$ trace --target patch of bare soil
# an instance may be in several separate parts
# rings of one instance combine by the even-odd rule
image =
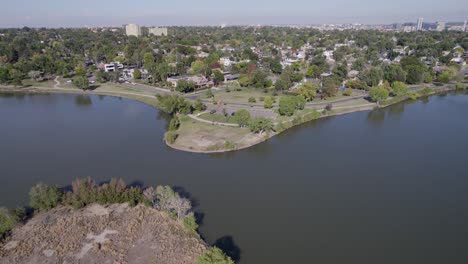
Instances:
[[[36,215],[24,225],[14,229],[10,237],[0,243],[0,263],[114,263],[154,263],[163,264],[196,263],[198,257],[206,251],[207,246],[197,235],[188,231],[179,223],[160,211],[142,206],[131,208],[126,205],[113,205],[106,207],[95,205],[79,210],[64,207]]]

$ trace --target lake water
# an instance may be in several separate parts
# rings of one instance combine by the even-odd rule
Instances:
[[[29,187],[40,181],[50,184],[67,185],[75,178],[89,176],[101,182],[120,176],[129,183],[148,185],[162,184],[176,186],[190,195],[197,205],[196,209],[202,217],[201,233],[210,244],[215,242],[241,263],[409,263],[468,263],[468,94],[450,94],[393,106],[385,109],[333,117],[296,127],[262,144],[234,153],[210,155],[185,153],[167,148],[162,140],[167,118],[151,107],[134,101],[105,96],[55,95],[1,95],[0,100],[0,205],[12,207],[27,204]]]

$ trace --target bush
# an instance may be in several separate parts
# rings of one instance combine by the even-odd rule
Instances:
[[[63,197],[63,193],[56,187],[48,186],[42,183],[40,183],[31,188],[29,195],[30,197],[30,205],[33,209],[38,210],[49,210],[57,206],[61,201]]]
[[[273,107],[273,106],[275,102],[274,98],[271,96],[269,96],[265,98],[264,103],[264,107],[268,109],[274,108]]]
[[[252,97],[251,96],[248,100],[249,103],[256,103],[256,99]]]
[[[0,238],[2,237],[12,229],[16,226],[20,219],[15,213],[8,209],[4,207],[0,207]]]
[[[375,102],[379,103],[387,99],[389,95],[389,91],[383,87],[381,86],[375,88],[370,91],[370,96],[372,101]]]
[[[225,255],[220,249],[216,247],[213,247],[208,250],[201,256],[198,259],[197,264],[234,264],[234,263],[231,258]]]
[[[462,83],[457,83],[455,87],[457,88],[455,89],[465,89],[465,85]]]
[[[242,110],[237,111],[234,116],[234,119],[237,124],[241,127],[244,127],[248,125],[250,121],[251,117],[250,112],[246,110],[242,109]]]
[[[206,106],[201,100],[199,97],[194,104],[193,107],[196,111],[202,111],[206,110],[207,107]]]
[[[288,96],[286,97],[282,97],[279,102],[279,114],[281,115],[292,116],[296,110],[300,110],[304,109],[306,101],[303,96]]]
[[[348,88],[344,90],[343,93],[344,96],[351,96],[353,92],[354,91],[350,88]]]
[[[196,222],[196,219],[193,213],[183,219],[183,224],[185,228],[191,232],[196,233],[199,226]]]
[[[403,96],[407,94],[408,92],[408,87],[403,82],[399,82],[397,81],[392,83],[392,95],[395,96]]]
[[[72,184],[72,191],[65,194],[64,199],[64,203],[78,209],[94,203],[98,203],[103,205],[121,203],[127,203],[131,206],[134,206],[144,201],[142,190],[137,187],[128,187],[122,179],[113,179],[108,183],[98,186],[90,177],[85,179],[77,179]]]
[[[159,108],[164,112],[171,115],[177,113],[188,114],[192,112],[192,104],[183,98],[183,97],[175,95],[157,95],[158,103],[158,108]]]
[[[249,127],[252,133],[259,133],[271,131],[273,128],[273,123],[271,119],[262,117],[258,117],[260,118],[255,118],[250,122]]]
[[[174,131],[178,130],[178,129],[180,126],[180,121],[178,117],[173,117],[175,118],[172,118],[169,124],[169,128],[167,129],[170,131]]]
[[[416,92],[412,92],[408,94],[408,98],[412,100],[416,100],[418,98],[418,94]]]
[[[170,131],[165,134],[165,140],[170,144],[174,144],[178,137],[178,133],[177,133],[173,131]]]
[[[431,88],[427,87],[422,90],[423,95],[430,95],[428,94],[432,93],[433,90]]]

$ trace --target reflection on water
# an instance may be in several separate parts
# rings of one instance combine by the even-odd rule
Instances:
[[[88,95],[82,95],[80,94],[75,96],[75,104],[80,107],[88,107],[92,105],[92,100],[90,96]]]

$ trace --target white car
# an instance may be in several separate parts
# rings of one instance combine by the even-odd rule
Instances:
[[[72,83],[72,80],[68,80],[68,81],[65,82],[67,83]]]

